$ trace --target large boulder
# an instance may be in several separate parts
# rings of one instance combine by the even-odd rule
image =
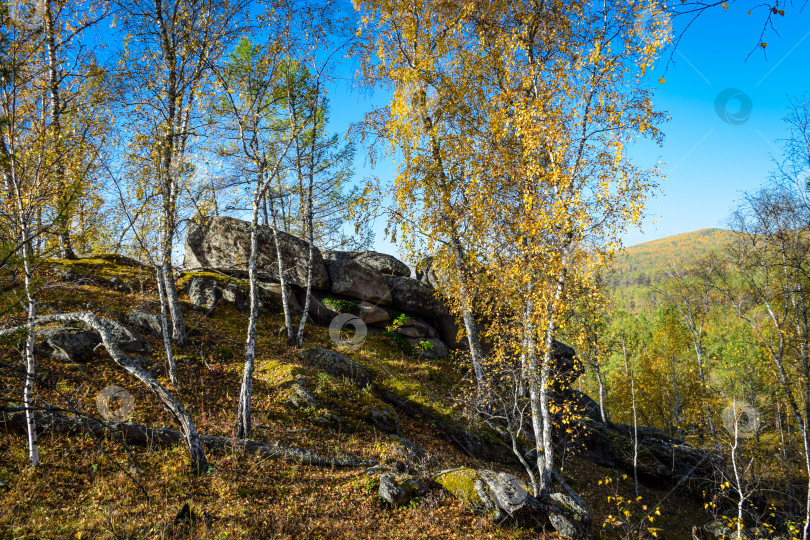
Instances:
[[[439,334],[440,339],[453,349],[463,348],[468,346],[466,338],[466,333],[453,315],[446,315],[436,319],[436,328]]]
[[[366,301],[362,301],[358,306],[359,316],[364,323],[368,325],[383,325],[389,321],[390,319],[389,313],[384,309],[376,305]]]
[[[438,288],[440,285],[440,280],[433,264],[433,257],[431,256],[423,259],[417,264],[415,273],[416,275],[416,279],[424,283],[432,288]]]
[[[409,277],[411,273],[409,267],[401,261],[390,255],[372,251],[365,251],[353,257],[355,261],[366,267],[371,268],[385,275],[400,276]]]
[[[360,387],[364,387],[368,385],[370,381],[370,375],[367,369],[348,358],[336,352],[314,347],[300,353],[301,358],[308,364],[319,370],[336,377],[342,377],[350,380]]]
[[[416,338],[439,338],[437,331],[434,328],[418,318],[408,317],[403,323],[399,325],[396,331],[405,337]]]
[[[317,293],[310,293],[309,298],[310,300],[308,308],[309,315],[316,324],[321,325],[328,325],[339,313],[326,304],[322,302],[324,295]],[[298,304],[302,309],[305,304],[307,295],[305,289],[296,289],[295,294]]]
[[[303,310],[297,299],[297,297],[291,287],[285,287],[286,294],[283,294],[280,284],[272,282],[260,282],[258,283],[260,303],[260,307],[271,308],[279,311],[283,310],[283,296],[286,296],[287,301],[293,316],[300,317]]]
[[[110,333],[113,341],[122,351],[132,353],[141,353],[148,352],[152,349],[149,343],[141,334],[131,328],[111,319],[100,319]]]
[[[63,327],[48,327],[37,330],[35,350],[40,355],[51,357],[60,361],[71,364],[89,362],[92,358],[96,347],[101,341],[99,336],[94,332],[77,328]]]
[[[386,276],[385,279],[390,290],[391,304],[407,313],[422,317],[440,317],[449,314],[446,306],[436,297],[432,288],[424,283],[408,277]]]
[[[342,259],[353,258],[362,252],[343,251],[333,250],[324,249],[326,250],[322,250],[322,256],[325,263],[328,266],[337,261]]]
[[[544,506],[539,500],[529,493],[529,489],[525,482],[513,475],[506,473],[499,473],[489,470],[478,470],[462,468],[442,471],[434,475],[434,480],[452,494],[473,509],[495,522],[511,519],[523,526],[538,526],[546,521]]]
[[[159,317],[157,315],[145,312],[137,309],[132,309],[127,315],[128,321],[138,330],[159,338],[162,337],[162,324]]]
[[[184,266],[189,269],[212,268],[226,273],[245,276],[250,250],[250,236],[251,224],[246,221],[220,216],[211,219],[201,226],[192,222],[189,226],[185,242],[185,257]],[[288,284],[305,287],[307,282],[307,263],[309,256],[309,243],[285,232],[276,230],[285,270],[285,279]],[[263,279],[279,281],[277,252],[272,228],[268,226],[258,226],[258,239],[257,268]],[[329,289],[329,277],[320,250],[313,247],[313,287],[317,289]]]
[[[212,309],[219,297],[219,288],[216,280],[199,277],[195,277],[190,280],[188,287],[188,294],[190,302],[196,307],[204,309]]]
[[[329,266],[329,274],[331,278],[332,285],[331,289],[333,293],[347,296],[382,305],[391,304],[391,293],[384,277],[381,273],[369,267],[362,265],[353,259],[345,258],[336,261]]]
[[[87,362],[91,360],[95,350],[102,341],[100,336],[95,331],[68,327],[46,327],[37,332],[36,352],[70,364]],[[143,353],[151,350],[150,344],[141,334],[129,327],[110,319],[102,318],[101,320],[110,333],[113,341],[122,351],[130,353]]]
[[[562,538],[577,540],[584,540],[592,537],[592,523],[590,511],[581,499],[565,493],[553,493],[542,499],[547,506],[547,512],[549,520],[554,528]]]

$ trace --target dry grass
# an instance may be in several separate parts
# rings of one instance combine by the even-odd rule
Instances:
[[[45,434],[40,441],[42,465],[34,471],[27,464],[25,438],[0,431],[0,481],[8,486],[0,489],[0,533],[7,538],[476,538],[555,538],[553,534],[488,523],[440,489],[399,509],[390,508],[377,494],[377,478],[358,470],[329,470],[227,453],[209,454],[212,471],[201,477],[190,476],[185,448],[128,447],[112,436],[97,441],[86,435]],[[370,389],[359,389],[346,382],[315,374],[278,336],[281,315],[265,313],[260,321],[254,402],[255,439],[310,449],[322,455],[357,455],[387,462],[403,458],[396,440],[363,422],[368,407],[385,408]],[[224,303],[208,318],[189,308],[186,313],[193,335],[190,347],[178,349],[180,388],[173,388],[166,379],[160,342],[153,341],[152,357],[159,367],[159,379],[185,405],[203,434],[231,436],[241,373],[245,316]],[[130,390],[136,403],[133,421],[140,424],[175,427],[154,398],[99,351],[91,363],[67,366],[46,358],[39,359],[37,391],[41,404],[70,408],[97,416],[95,394],[111,383]],[[409,358],[384,336],[372,336],[362,350],[349,355],[372,370],[375,383],[414,399],[448,417],[454,410],[448,398],[462,380],[456,363]],[[134,307],[156,312],[153,293],[127,294],[93,286],[55,287],[45,272],[40,301],[63,311],[88,307],[118,318]],[[461,466],[504,468],[466,457],[442,438],[437,430],[400,414],[401,435],[426,450],[426,457],[413,466],[424,471]],[[594,508],[596,525],[608,539],[617,535],[599,524],[616,509],[606,498],[614,492],[596,481],[617,473],[572,458],[564,471],[572,484]],[[645,501],[664,499],[662,516],[656,522],[668,538],[685,538],[702,507],[699,502],[664,493],[646,492]],[[317,395],[345,421],[328,427],[315,421],[324,411],[292,409],[287,403],[287,387],[297,376],[308,379]],[[0,370],[0,387],[6,400],[18,401],[22,382],[10,367],[21,366],[20,355],[10,343],[0,347],[6,366]],[[106,260],[81,267],[86,272],[100,271],[109,275],[126,275],[127,267],[116,267]],[[305,338],[308,345],[330,347],[327,329],[312,327]],[[21,314],[7,292],[2,325],[19,322]],[[187,502],[193,518],[176,524],[175,516]],[[619,487],[626,496],[633,490],[626,482]]]

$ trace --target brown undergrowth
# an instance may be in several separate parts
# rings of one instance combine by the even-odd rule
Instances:
[[[378,479],[360,470],[334,470],[287,463],[237,453],[209,452],[210,472],[198,478],[189,474],[185,448],[127,446],[113,435],[96,439],[86,434],[45,433],[40,439],[41,466],[34,470],[27,465],[25,438],[0,430],[0,535],[10,538],[524,538],[556,537],[552,534],[488,522],[438,488],[403,507],[392,509],[377,494]],[[390,463],[403,457],[397,439],[374,429],[366,420],[369,408],[392,408],[377,397],[372,387],[363,389],[310,370],[278,334],[283,319],[279,313],[263,313],[259,325],[253,407],[256,440],[313,450],[321,456],[359,456]],[[232,437],[241,370],[245,315],[223,302],[207,317],[186,303],[186,316],[191,332],[191,345],[176,350],[180,388],[168,383],[160,341],[152,339],[151,359],[156,363],[158,378],[187,408],[201,433]],[[154,398],[99,350],[90,363],[64,364],[48,358],[38,358],[37,404],[98,416],[96,394],[113,383],[134,395],[133,423],[176,428]],[[461,384],[464,367],[454,361],[431,361],[407,355],[385,336],[370,336],[362,350],[346,354],[370,369],[375,384],[428,407],[444,418],[458,415],[451,398]],[[156,313],[159,309],[148,273],[123,261],[96,259],[70,263],[70,270],[80,275],[143,279],[144,293],[118,292],[104,286],[101,279],[87,285],[58,285],[53,274],[61,265],[41,264],[39,297],[44,311],[88,309],[121,320],[132,307]],[[445,440],[437,429],[399,413],[401,435],[426,451],[412,466],[424,472],[462,466],[505,469],[467,456]],[[616,507],[606,499],[614,492],[597,480],[620,474],[572,457],[566,460],[565,477],[593,508],[596,532],[606,538],[618,537],[616,531],[600,526]],[[654,519],[666,538],[687,538],[702,503],[665,490],[642,493],[652,506],[661,501],[662,514]],[[21,358],[11,339],[1,345],[0,386],[5,403],[19,403]],[[287,390],[294,380],[304,381],[341,422],[322,422],[325,410],[290,408]],[[23,315],[7,283],[1,325],[18,324]],[[306,345],[332,348],[326,328],[310,327],[305,338]],[[633,487],[624,480],[619,489],[628,497]]]

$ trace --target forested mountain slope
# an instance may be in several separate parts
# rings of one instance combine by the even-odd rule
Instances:
[[[696,261],[714,251],[722,250],[734,238],[734,233],[729,230],[717,228],[708,228],[654,240],[630,246],[615,256],[609,280],[626,300],[632,309],[645,294],[650,285],[661,279],[663,274],[674,265],[680,266]]]

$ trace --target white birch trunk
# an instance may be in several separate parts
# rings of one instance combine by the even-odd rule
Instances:
[[[23,402],[26,413],[26,418],[29,462],[35,467],[39,465],[39,456],[36,431],[36,426],[32,402],[35,378],[35,356],[34,352],[36,328],[33,324],[36,317],[36,305],[33,292],[30,245],[27,226],[23,225],[23,252],[24,274],[28,313],[27,320],[29,325],[25,349],[26,368],[23,395]]]
[[[252,382],[255,365],[255,353],[256,331],[258,312],[258,288],[256,272],[257,260],[258,213],[260,201],[258,197],[254,199],[252,215],[249,262],[248,266],[250,293],[250,312],[245,349],[245,363],[243,371],[237,415],[236,438],[248,439],[252,433],[251,402],[252,396]],[[282,292],[284,289],[284,285],[282,280]]]
[[[160,317],[164,347],[167,357],[167,364],[170,380],[175,386],[179,386],[179,381],[177,376],[176,363],[173,354],[169,333],[167,317],[167,303],[164,288],[163,272],[161,266],[156,265],[156,274],[158,290],[158,294],[160,299],[161,311]]]

